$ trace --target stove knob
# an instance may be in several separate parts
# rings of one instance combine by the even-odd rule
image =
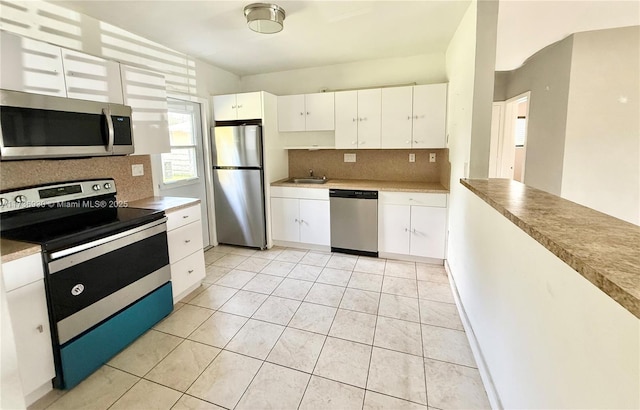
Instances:
[[[105,183],[104,186],[105,189],[111,189],[112,187],[113,186],[109,183]]]
[[[8,205],[9,203],[9,201],[5,198],[0,198],[0,206],[2,206],[3,207]]]
[[[22,195],[19,195],[14,198],[14,199],[16,203],[23,203],[27,201],[27,200],[26,196]]]
[[[98,184],[94,184],[92,187],[93,190],[95,191],[99,191],[101,188],[102,187]]]

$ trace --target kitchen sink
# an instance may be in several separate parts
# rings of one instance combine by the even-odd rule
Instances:
[[[288,182],[299,183],[323,184],[329,181],[324,177],[302,177],[300,178],[291,178]]]

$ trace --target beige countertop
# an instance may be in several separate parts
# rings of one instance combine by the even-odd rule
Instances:
[[[133,201],[128,203],[129,207],[150,209],[157,210],[161,210],[169,213],[201,202],[200,199],[195,198],[173,197],[163,197],[155,196]]]
[[[477,180],[461,179],[461,183],[596,286],[630,312],[640,319],[640,227],[556,196],[511,180],[503,179],[485,179]]]
[[[37,244],[30,243],[17,241],[6,239],[0,239],[0,248],[1,262],[5,263],[41,252],[41,246]]]
[[[417,182],[395,181],[356,180],[348,179],[328,179],[325,184],[299,183],[287,182],[291,178],[287,178],[271,183],[271,186],[309,188],[332,189],[349,189],[403,192],[436,193],[449,193],[449,190],[447,189],[438,182]]]

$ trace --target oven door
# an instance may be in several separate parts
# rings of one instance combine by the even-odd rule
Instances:
[[[110,236],[46,254],[48,275],[47,280],[51,318],[57,332],[57,343],[62,345],[125,308],[171,280],[166,231],[166,217],[159,220]]]
[[[131,108],[123,105],[56,97],[4,90],[0,90],[0,155],[2,160],[44,158],[58,158],[115,155],[123,155],[133,153],[133,143],[131,117]]]

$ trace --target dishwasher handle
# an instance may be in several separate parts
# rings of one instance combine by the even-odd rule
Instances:
[[[342,198],[365,199],[371,199],[378,200],[378,191],[353,190],[329,189],[329,198]]]

